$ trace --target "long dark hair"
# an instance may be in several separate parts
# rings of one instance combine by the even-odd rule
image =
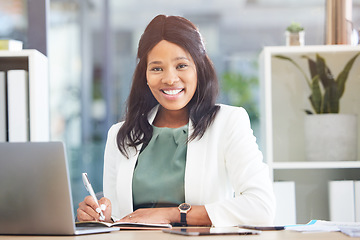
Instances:
[[[148,121],[148,114],[154,106],[158,104],[147,85],[146,73],[148,52],[163,39],[179,46],[189,52],[195,63],[197,72],[197,88],[193,97],[188,104],[189,115],[193,125],[194,130],[188,141],[194,140],[196,138],[201,138],[214,119],[220,107],[215,105],[215,101],[218,93],[218,82],[213,65],[207,54],[200,34],[196,26],[188,20],[182,17],[172,16],[158,15],[149,23],[141,37],[138,48],[137,58],[138,62],[133,77],[132,85],[129,97],[127,101],[127,106],[124,124],[121,127],[117,135],[117,142],[119,150],[128,157],[127,147],[136,147],[142,143],[147,144],[150,140],[152,136],[152,127]]]

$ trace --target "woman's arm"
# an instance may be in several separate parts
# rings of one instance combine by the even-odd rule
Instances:
[[[262,154],[259,149],[252,131],[248,115],[243,108],[228,107],[229,111],[225,116],[226,117],[223,137],[222,141],[223,151],[223,155],[226,166],[227,176],[231,184],[234,191],[234,197],[205,205],[210,218],[215,226],[226,226],[240,224],[271,224],[274,218],[275,208],[275,200],[271,180],[269,176],[269,170],[267,165],[263,163],[263,159]]]
[[[135,222],[148,223],[180,223],[180,212],[178,208],[174,207],[168,208],[149,208],[139,209],[121,219],[120,222],[132,222],[137,223]],[[187,224],[189,225],[208,226],[212,225],[212,224],[205,208],[205,206],[192,206],[190,211],[187,214]]]

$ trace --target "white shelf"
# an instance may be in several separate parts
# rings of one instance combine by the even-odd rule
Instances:
[[[36,50],[26,49],[27,50],[15,51],[0,51],[0,72],[5,72],[16,69],[24,70],[28,72],[29,96],[29,114],[30,136],[30,141],[49,141],[50,137],[49,98],[48,60],[46,56]]]
[[[305,114],[304,109],[312,109],[310,102],[308,98],[310,92],[302,75],[297,69],[286,61],[275,58],[276,55],[284,55],[294,59],[305,72],[309,74],[307,60],[301,56],[305,55],[313,58],[316,53],[321,53],[321,56],[325,58],[334,76],[338,76],[347,61],[356,54],[360,52],[360,46],[334,45],[320,46],[286,47],[285,46],[271,47],[265,47],[260,56],[260,83],[261,95],[260,93],[261,116],[260,120],[262,132],[263,145],[262,147],[265,160],[268,164],[279,162],[286,162],[290,159],[294,162],[301,162],[305,161],[305,145],[304,122]],[[354,63],[353,67],[350,72],[346,86],[346,92],[340,102],[340,113],[349,114],[356,114],[360,116],[360,100],[359,94],[360,86],[359,82],[360,70],[360,57]],[[360,126],[360,118],[358,116],[358,126]],[[360,141],[358,141],[358,149],[360,149]],[[360,136],[360,130],[357,135]],[[360,156],[360,150],[357,155]]]
[[[270,174],[274,181],[289,182],[295,182],[295,189],[296,219],[297,223],[307,222],[311,219],[319,219],[330,220],[328,190],[328,182],[335,180],[360,180],[360,141],[358,141],[358,161],[316,162],[306,161],[305,130],[304,122],[305,114],[304,109],[312,109],[308,98],[309,90],[300,72],[288,62],[274,57],[279,54],[292,58],[308,75],[308,61],[302,57],[305,55],[313,59],[317,53],[324,57],[334,76],[338,76],[347,61],[356,54],[360,52],[360,46],[336,45],[322,46],[284,47],[286,46],[265,47],[259,56],[260,98],[261,113],[260,117],[262,142],[262,151],[264,155],[264,160],[269,166]],[[360,58],[358,58],[351,69],[346,86],[346,92],[340,101],[340,112],[360,115],[360,97],[359,93],[360,87]],[[358,117],[358,126],[360,126],[360,117]],[[360,128],[358,128],[358,136],[360,136]]]
[[[263,49],[266,55],[267,54],[273,54],[271,55],[278,54],[300,54],[302,55],[310,53],[327,53],[346,52],[350,52],[359,51],[359,46],[341,45],[309,45],[305,46],[290,46],[292,47],[284,46],[268,46]]]
[[[332,169],[360,168],[360,161],[342,161],[340,162],[274,162],[272,166],[273,170],[282,169]]]

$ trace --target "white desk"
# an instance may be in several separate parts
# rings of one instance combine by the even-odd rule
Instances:
[[[260,235],[238,236],[240,235],[218,236],[195,236],[193,237],[170,234],[155,230],[148,231],[144,230],[140,231],[124,230],[120,230],[122,231],[109,233],[78,236],[16,236],[0,235],[0,240],[49,240],[70,240],[74,239],[79,240],[196,240],[237,240],[241,239],[248,240],[286,240],[353,240],[360,240],[360,238],[352,238],[339,232],[319,233],[302,233],[290,231],[263,231]]]

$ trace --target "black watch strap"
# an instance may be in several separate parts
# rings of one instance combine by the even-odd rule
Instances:
[[[186,215],[188,215],[184,212],[181,212],[180,214],[181,220],[180,218],[180,223],[185,226],[187,225]]]
[[[187,203],[183,203],[179,205],[178,208],[180,211],[180,224],[183,226],[187,226],[187,214],[190,210],[191,209],[191,205]]]

